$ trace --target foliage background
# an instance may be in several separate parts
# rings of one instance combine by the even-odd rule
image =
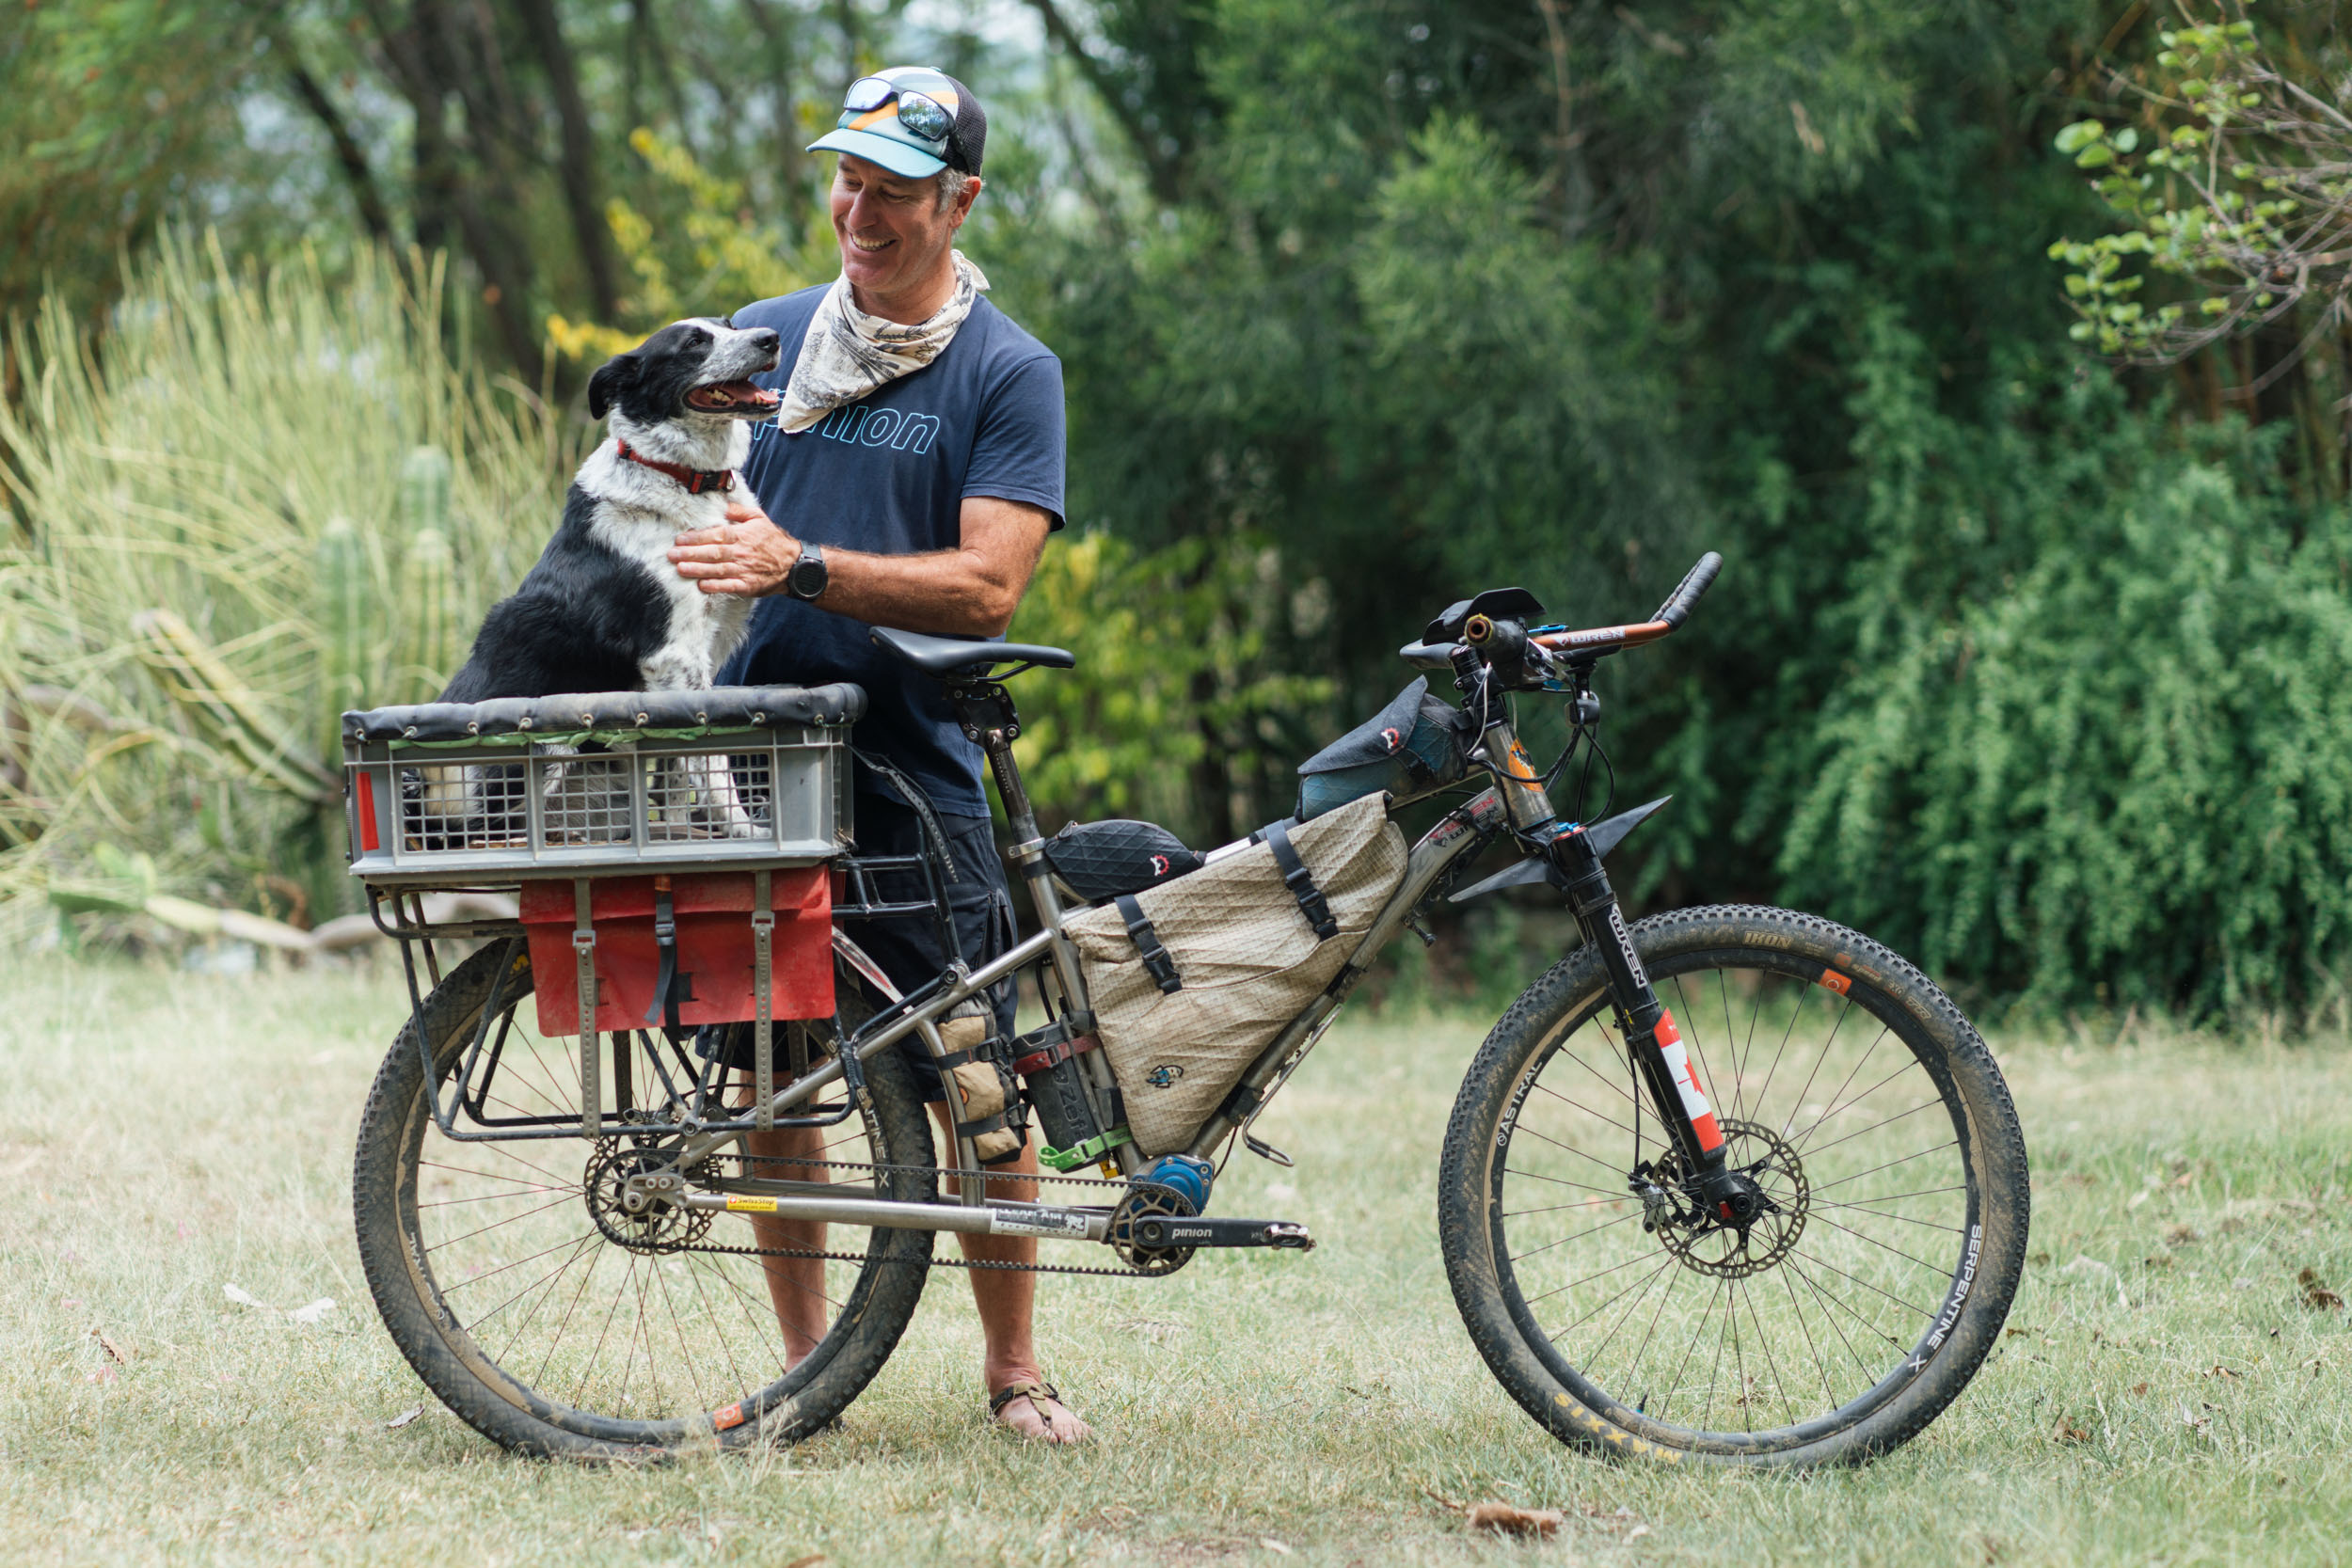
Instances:
[[[29,895],[136,851],[188,892],[269,909],[275,874],[322,908],[339,897],[332,810],[255,790],[255,749],[134,635],[132,615],[167,607],[201,634],[272,735],[318,737],[335,681],[424,682],[437,617],[468,618],[512,582],[587,431],[574,388],[611,335],[829,276],[818,166],[797,151],[851,71],[924,56],[982,86],[993,115],[987,189],[967,239],[1008,309],[1063,356],[1071,392],[1073,537],[1055,546],[1016,631],[1080,648],[1080,674],[1026,695],[1039,789],[1052,815],[1150,814],[1213,843],[1283,810],[1291,764],[1403,684],[1391,651],[1452,596],[1520,580],[1570,621],[1645,611],[1702,547],[1724,550],[1729,569],[1686,634],[1606,675],[1621,800],[1677,794],[1629,865],[1644,898],[1785,900],[1861,925],[1984,1003],[2341,1015],[2352,927],[2345,328],[2292,313],[2165,368],[2112,370],[2077,350],[2052,245],[2122,223],[2053,141],[2071,123],[2158,127],[2149,84],[2169,5],[2067,0],[1683,0],[1633,7],[1581,0],[1033,0],[1028,6],[744,0],[160,6],[73,0],[0,15],[0,305],[19,318],[5,358],[6,597],[0,878]],[[414,592],[399,477],[417,446],[449,460],[451,588]],[[339,465],[271,495],[189,453],[262,404],[253,423]],[[2333,6],[2267,0],[2252,12],[2264,48],[2313,84],[2339,82],[2347,61]],[[322,322],[304,338],[217,331],[236,413],[167,392],[195,368],[151,323]],[[235,831],[193,829],[172,790],[239,801]],[[1511,946],[1517,915],[1451,936],[1471,953]],[[215,232],[219,261],[158,232]],[[79,692],[109,727],[31,689]]]

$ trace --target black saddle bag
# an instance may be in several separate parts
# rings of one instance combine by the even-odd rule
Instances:
[[[1164,827],[1139,820],[1118,819],[1064,827],[1043,848],[1042,854],[1055,874],[1081,898],[1091,904],[1153,888],[1201,867],[1204,860]]]

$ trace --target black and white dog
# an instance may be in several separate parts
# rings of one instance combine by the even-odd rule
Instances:
[[[515,594],[490,610],[465,664],[438,698],[453,704],[571,692],[705,689],[744,636],[752,602],[739,595],[704,594],[666,560],[676,533],[722,524],[737,470],[749,454],[750,421],[773,416],[781,400],[747,380],[779,364],[779,335],[771,329],[740,330],[723,319],[691,319],[671,325],[596,371],[587,388],[590,414],[610,420],[610,435],[576,473],[558,531]]]
[[[449,704],[575,692],[706,689],[745,634],[752,603],[739,595],[707,594],[678,574],[666,556],[677,533],[720,525],[750,446],[749,422],[773,416],[781,400],[747,378],[777,368],[781,344],[776,331],[738,329],[728,320],[701,318],[675,322],[596,370],[587,388],[591,416],[609,419],[610,436],[579,468],[555,534],[516,592],[488,611],[468,658],[438,697]],[[474,818],[518,811],[511,781],[479,776],[504,770],[471,768],[462,790],[444,777],[423,783],[430,815]],[[689,784],[706,802],[717,804],[728,832],[749,830],[721,760]],[[564,784],[559,764],[541,782],[550,794]]]

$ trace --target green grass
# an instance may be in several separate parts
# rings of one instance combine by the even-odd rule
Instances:
[[[2127,1042],[2000,1040],[2036,1159],[2034,1260],[2001,1349],[1956,1407],[1906,1450],[1864,1471],[1792,1479],[1675,1472],[1602,1463],[1552,1444],[1501,1395],[1454,1320],[1435,1238],[1433,1170],[1453,1088],[1485,1025],[1468,1018],[1360,1022],[1335,1032],[1262,1126],[1300,1162],[1291,1173],[1242,1157],[1217,1207],[1307,1220],[1323,1242],[1315,1254],[1205,1256],[1167,1282],[1047,1280],[1041,1321],[1048,1370],[1104,1435],[1085,1452],[1040,1451],[982,1430],[976,1323],[962,1276],[938,1271],[902,1349],[835,1434],[759,1460],[701,1459],[648,1473],[514,1461],[430,1403],[373,1318],[349,1237],[347,1170],[360,1100],[403,1005],[389,973],[208,978],[133,967],[11,961],[0,987],[0,1065],[11,1088],[0,1112],[1,1558],[24,1561],[788,1562],[820,1552],[829,1564],[1141,1562],[2334,1562],[2352,1529],[2352,1336],[2344,1314],[2299,1304],[2298,1269],[2352,1287],[2352,1057],[2343,1043],[2222,1042],[2140,1030]],[[1527,1545],[1469,1535],[1422,1488],[1468,1502],[1490,1497],[1569,1511],[1563,1539]],[[225,1283],[282,1307],[336,1301],[314,1327],[230,1303]]]

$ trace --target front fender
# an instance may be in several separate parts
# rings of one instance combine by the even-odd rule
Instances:
[[[1504,888],[1533,884],[1551,879],[1553,865],[1548,855],[1532,855],[1472,885],[1450,895],[1449,902],[1457,905]],[[1641,824],[1667,803],[1672,797],[1662,797],[1587,827],[1569,830],[1584,834],[1597,859],[1606,856]]]

